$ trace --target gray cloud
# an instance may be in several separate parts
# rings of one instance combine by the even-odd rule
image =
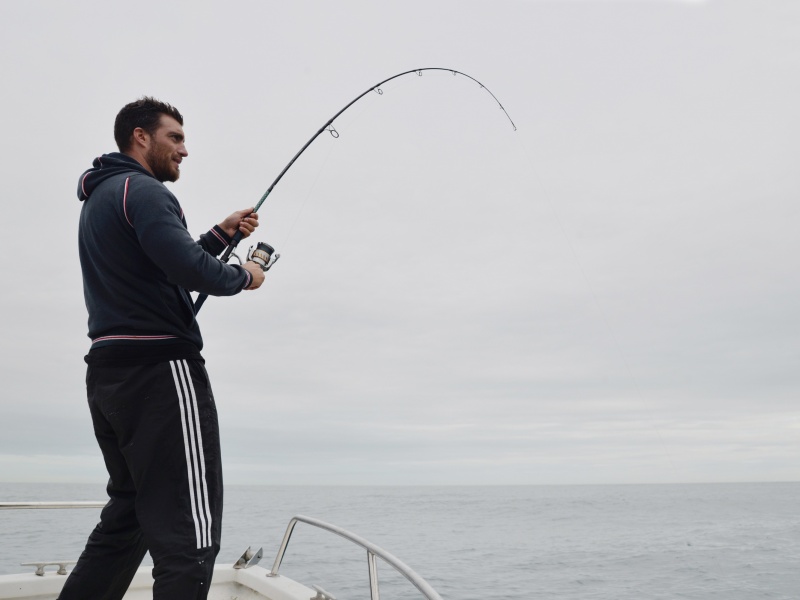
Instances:
[[[259,235],[283,253],[262,291],[208,301],[200,316],[206,357],[219,405],[228,480],[246,483],[556,483],[783,480],[798,479],[800,319],[797,147],[800,54],[795,3],[646,2],[342,3],[235,3],[229,7],[144,3],[121,32],[119,8],[93,1],[71,6],[43,1],[0,6],[0,30],[5,92],[0,120],[9,141],[2,150],[7,257],[4,266],[0,480],[104,480],[102,464],[92,439],[83,388],[86,319],[77,258],[75,182],[94,156],[112,150],[111,126],[118,107],[144,93],[160,96],[180,107],[186,118],[188,158],[176,191],[195,235],[236,209],[255,203],[281,168],[328,117],[368,86],[396,72],[420,66],[449,66],[478,77],[497,95],[520,128],[515,133],[489,96],[471,81],[444,73],[400,78],[356,105],[335,123],[341,137],[321,136],[287,174],[262,208]],[[144,44],[134,33],[142,27],[161,44]]]

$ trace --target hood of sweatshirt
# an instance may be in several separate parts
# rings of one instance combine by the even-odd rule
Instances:
[[[153,175],[148,171],[138,162],[134,159],[124,154],[116,152],[102,155],[94,160],[91,168],[84,172],[80,177],[77,190],[78,199],[81,201],[87,200],[99,184],[111,177],[127,172],[132,172],[141,173],[151,177]]]

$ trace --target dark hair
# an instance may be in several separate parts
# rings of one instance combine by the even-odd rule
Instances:
[[[143,96],[137,100],[124,106],[116,116],[114,127],[114,138],[121,153],[130,149],[133,132],[138,126],[153,135],[158,128],[162,114],[171,116],[183,126],[183,117],[175,107],[151,97]]]

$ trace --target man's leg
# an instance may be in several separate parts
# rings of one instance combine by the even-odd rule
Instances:
[[[147,401],[146,421],[139,429],[148,432],[124,450],[132,470],[137,489],[137,516],[154,562],[154,600],[205,600],[209,590],[215,559],[219,550],[222,512],[222,479],[217,412],[205,369],[200,361],[177,360],[157,365],[160,397],[157,402]]]
[[[90,535],[88,542],[75,567],[70,574],[58,600],[120,600],[126,592],[135,573],[147,550],[135,512],[136,491],[126,461],[118,446],[117,434],[100,409],[105,395],[116,397],[119,383],[125,380],[124,374],[118,370],[111,372],[104,368],[89,367],[87,374],[87,394],[96,438],[101,449],[109,476],[107,489],[110,499],[101,513],[101,520]]]
[[[154,600],[204,600],[207,596],[220,539],[222,508],[222,481],[217,412],[203,362],[182,360],[123,368],[103,367],[103,381],[96,386],[96,406],[113,433],[116,446],[128,473],[133,492],[126,506],[135,505],[135,524],[138,548],[148,548],[154,561]],[[59,600],[117,600],[122,597],[142,557],[132,552],[120,552],[113,572],[98,573],[115,554],[107,541],[72,570],[80,575],[73,584],[69,580]],[[107,448],[98,434],[109,471],[119,471],[116,460],[109,460]],[[121,572],[129,573],[120,595],[114,595],[121,586],[113,578],[122,579]],[[113,539],[120,544],[124,538],[123,531],[114,530]],[[96,547],[89,542],[85,554]],[[92,585],[93,594],[85,592]]]

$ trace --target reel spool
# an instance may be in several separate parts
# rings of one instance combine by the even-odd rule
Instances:
[[[259,265],[266,273],[279,258],[281,254],[274,254],[274,248],[271,246],[263,242],[259,242],[254,250],[252,245],[248,251],[247,260],[252,261]]]

